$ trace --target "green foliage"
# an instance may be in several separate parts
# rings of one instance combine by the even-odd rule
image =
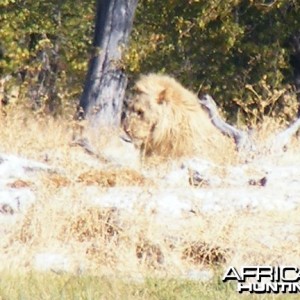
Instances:
[[[300,24],[299,14],[300,8],[298,2],[285,0],[280,1],[214,0],[210,1],[200,0],[181,1],[177,0],[170,0],[161,2],[150,0],[141,0],[137,16],[131,51],[129,55],[133,61],[133,74],[141,72],[164,72],[172,74],[192,90],[212,93],[221,107],[227,112],[227,116],[233,120],[237,117],[245,123],[261,121],[264,113],[277,117],[283,106],[290,106],[288,113],[280,114],[280,118],[291,118],[295,112],[294,96],[286,104],[287,96],[291,92],[290,88],[286,83],[292,83],[292,72],[289,63],[290,48],[286,46],[289,37],[297,32]],[[275,102],[271,102],[263,111],[259,108],[261,96],[265,101],[266,87],[271,93],[276,90],[280,91],[281,95]],[[249,89],[249,85],[253,86],[259,96],[259,100]],[[255,114],[255,110],[261,113]]]
[[[125,63],[132,82],[140,73],[161,72],[173,75],[189,88],[195,91],[208,92],[213,95],[230,121],[251,124],[260,122],[266,115],[288,121],[294,116],[297,109],[297,102],[291,86],[293,82],[293,73],[288,61],[292,50],[287,40],[300,29],[300,6],[297,0],[276,0],[272,1],[260,0],[190,0],[186,1],[174,0],[159,1],[151,0],[140,0],[135,20],[130,47],[125,56]],[[65,1],[2,0],[0,4],[0,78],[11,78],[5,81],[5,91],[6,97],[18,84],[19,100],[24,99],[35,108],[47,108],[55,112],[62,105],[69,105],[78,100],[84,80],[91,48],[96,7],[95,1],[88,0],[80,1]]]
[[[52,111],[56,110],[63,99],[70,99],[80,94],[88,59],[88,50],[91,44],[94,13],[94,1],[39,1],[7,0],[0,3],[0,76],[13,75],[10,84],[6,85],[6,90],[15,85],[21,85],[19,99],[29,98],[32,106],[36,108],[44,108],[45,106]]]

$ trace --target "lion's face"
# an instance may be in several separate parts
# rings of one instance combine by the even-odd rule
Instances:
[[[135,146],[141,149],[146,156],[150,156],[153,154],[161,156],[170,155],[174,152],[184,152],[177,150],[179,143],[184,144],[184,139],[180,134],[181,129],[185,126],[180,120],[183,120],[182,113],[183,109],[177,103],[178,94],[181,97],[183,87],[178,88],[179,83],[167,76],[148,75],[142,76],[135,86],[134,91],[134,95],[127,105],[126,113],[122,122],[123,129],[131,139]],[[198,107],[197,100],[195,105]]]
[[[136,89],[135,94],[132,98],[128,105],[126,113],[122,124],[124,130],[129,136],[132,140],[134,144],[140,147],[143,144],[147,143],[147,141],[151,140],[151,136],[155,129],[157,123],[161,115],[161,108],[155,99],[155,95]]]

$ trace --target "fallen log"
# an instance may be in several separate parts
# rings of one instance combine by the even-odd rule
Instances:
[[[223,120],[218,112],[217,106],[213,98],[210,95],[206,94],[198,99],[202,107],[206,110],[210,117],[212,122],[223,134],[233,138],[236,145],[237,151],[241,152],[258,152],[258,149],[262,149],[264,148],[271,152],[285,151],[286,147],[290,143],[292,138],[297,132],[300,128],[300,117],[296,119],[293,123],[270,139],[266,144],[259,147],[255,143],[251,137],[249,132],[241,130],[229,124]]]
[[[270,142],[270,147],[272,151],[278,151],[285,150],[288,145],[291,141],[293,136],[296,134],[300,127],[300,118],[299,116],[292,124],[282,131],[275,136]]]
[[[244,150],[242,151],[253,151],[255,148],[254,144],[249,135],[248,132],[238,129],[224,121],[219,114],[217,106],[215,102],[211,96],[206,93],[203,97],[199,98],[199,102],[209,115],[212,122],[223,134],[228,136],[234,139],[236,147],[238,151]]]

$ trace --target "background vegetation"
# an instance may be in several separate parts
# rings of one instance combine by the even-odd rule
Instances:
[[[290,121],[295,115],[298,108],[293,86],[293,70],[289,62],[293,49],[289,42],[291,37],[296,34],[300,24],[299,14],[300,8],[299,2],[295,0],[213,0],[209,1],[199,0],[180,1],[176,0],[157,1],[153,0],[140,0],[135,20],[130,47],[124,58],[131,83],[139,73],[162,72],[173,75],[189,88],[195,91],[208,92],[214,96],[230,121],[250,125],[258,123],[266,116],[276,117],[283,121]],[[95,2],[90,0],[79,1],[62,0],[58,1],[2,0],[0,4],[0,89],[3,103],[10,102],[22,103],[32,108],[55,114],[60,113],[66,108],[75,106],[81,93],[90,51],[94,24]]]
[[[6,184],[7,170],[2,177],[7,189],[26,189],[34,193],[36,200],[25,212],[1,207],[2,218],[0,248],[1,263],[0,299],[228,299],[239,299],[234,285],[220,283],[223,265],[219,266],[218,253],[233,265],[259,264],[270,265],[291,264],[299,260],[299,208],[275,211],[243,211],[231,212],[226,209],[215,214],[197,213],[175,235],[174,243],[164,237],[170,237],[169,228],[153,221],[153,214],[147,215],[143,205],[133,213],[120,215],[118,210],[103,209],[91,201],[94,189],[102,197],[108,188],[139,187],[151,194],[151,189],[166,190],[173,187],[169,181],[162,181],[169,173],[168,167],[150,169],[142,168],[135,169],[119,167],[119,159],[129,165],[133,152],[119,146],[110,131],[106,136],[102,132],[92,139],[99,158],[91,157],[73,142],[74,137],[83,130],[83,126],[67,120],[73,116],[81,93],[91,51],[96,0],[52,0],[44,1],[22,0],[0,0],[0,109],[7,117],[0,113],[0,152],[13,153],[45,163],[64,172],[35,175],[25,179],[16,171]],[[300,24],[298,0],[185,0],[140,0],[131,37],[130,46],[123,59],[131,84],[140,73],[161,72],[173,75],[192,91],[208,92],[214,96],[227,118],[232,122],[251,125],[259,123],[268,115],[285,123],[295,116],[298,107],[293,81],[293,71],[290,65],[290,58],[294,50],[290,44],[290,37],[297,33]],[[51,268],[51,273],[40,273],[36,258],[46,254],[57,253],[70,262],[69,270]],[[295,189],[295,164],[300,161],[298,147],[294,155],[286,151],[284,174],[293,174],[290,181],[278,183],[279,189],[282,185],[286,199],[295,199],[284,188]],[[202,282],[198,271],[213,269],[214,279]],[[252,185],[269,199],[275,174],[271,174],[271,188]],[[263,164],[261,169],[249,171],[249,179],[266,177]],[[226,170],[218,166],[214,173],[222,179],[227,189]],[[37,113],[31,118],[26,116],[16,107]],[[142,192],[139,197],[142,203],[148,199]],[[278,157],[273,158],[267,157],[278,164]],[[8,218],[19,218],[15,224]],[[162,253],[165,261],[160,263]]]

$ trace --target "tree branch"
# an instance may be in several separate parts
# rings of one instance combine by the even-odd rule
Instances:
[[[237,151],[245,151],[250,152],[256,151],[257,147],[251,139],[248,133],[239,129],[238,129],[224,121],[219,114],[216,103],[210,95],[207,94],[200,98],[199,97],[199,101],[202,106],[208,113],[210,117],[212,122],[215,126],[218,129],[224,134],[234,139],[236,145]],[[269,151],[273,152],[278,151],[283,151],[286,146],[290,143],[292,138],[297,132],[300,128],[300,117],[289,126],[285,129],[279,133],[273,138],[265,145]]]
[[[202,106],[208,113],[210,117],[212,122],[215,126],[217,128],[224,134],[234,139],[236,146],[238,151],[245,150],[249,151],[253,151],[255,147],[254,146],[253,142],[251,141],[248,133],[239,129],[238,129],[231,125],[225,122],[221,117],[218,112],[217,106],[215,102],[211,96],[207,94],[200,98],[199,97],[199,101]]]
[[[300,117],[284,130],[278,134],[271,140],[271,144],[270,147],[272,151],[284,150],[285,147],[290,143],[292,138],[297,132],[300,128]]]

